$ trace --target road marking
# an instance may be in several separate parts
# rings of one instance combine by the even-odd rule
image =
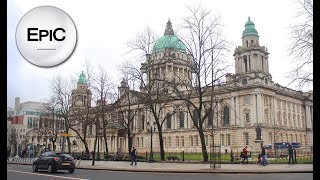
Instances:
[[[76,178],[70,177],[56,176],[52,175],[42,174],[27,172],[20,171],[10,170],[6,170],[9,171],[19,173],[21,173],[33,175],[45,176],[49,177],[53,177],[65,179],[81,180],[89,180],[87,179]]]

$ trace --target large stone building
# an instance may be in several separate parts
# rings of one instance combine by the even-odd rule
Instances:
[[[215,111],[217,115],[214,120],[215,128],[215,133],[212,137],[212,122],[205,122],[204,132],[207,150],[214,140],[216,145],[220,145],[223,152],[233,150],[240,150],[246,145],[252,150],[259,150],[261,142],[270,146],[275,142],[298,142],[303,147],[313,147],[313,91],[303,92],[284,87],[273,82],[269,69],[269,53],[266,47],[260,45],[259,36],[254,24],[249,17],[242,35],[242,45],[237,47],[234,52],[235,74],[227,74],[225,83],[215,88],[213,94],[219,102]],[[146,81],[155,80],[160,84],[166,81],[175,82],[184,81],[192,89],[192,55],[188,53],[185,45],[174,33],[171,22],[168,21],[164,35],[156,41],[152,54],[147,55],[146,60],[141,66],[141,72]],[[161,113],[162,118],[176,110],[178,104],[180,110],[165,120],[162,129],[165,152],[201,152],[201,147],[199,135],[187,110],[180,101],[168,103]],[[140,112],[135,116],[131,127],[133,144],[141,152],[149,151],[151,142],[149,129],[154,120],[145,104],[139,104],[137,100],[131,108]],[[107,132],[109,152],[127,151],[128,137],[116,131]],[[91,93],[87,86],[83,72],[79,79],[77,88],[73,93],[73,97],[82,100],[76,105],[83,106],[91,106]],[[123,97],[129,89],[127,82],[123,80],[119,88],[119,101],[123,101]],[[159,152],[159,139],[156,131],[153,135],[153,150]],[[139,92],[130,90],[131,95],[146,93],[146,89],[142,86]],[[93,138],[88,138],[89,149],[93,150]],[[182,92],[187,90],[187,86],[176,86]],[[115,108],[108,112],[108,116],[114,113],[120,109]],[[83,146],[80,140],[76,138],[81,150]],[[99,151],[106,151],[103,145]],[[167,49],[170,55],[166,56]],[[99,144],[103,144],[102,139]]]

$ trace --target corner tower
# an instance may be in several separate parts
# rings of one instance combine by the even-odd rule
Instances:
[[[92,94],[89,88],[88,87],[86,77],[84,73],[83,74],[83,70],[82,72],[79,76],[79,78],[77,82],[77,89],[73,90],[72,91],[72,107],[91,107],[91,100]]]
[[[175,34],[170,20],[168,20],[165,29],[164,35],[156,41],[153,47],[151,54],[146,54],[146,62],[141,64],[141,71],[144,76],[144,81],[148,84],[152,83],[152,87],[158,89],[164,87],[168,87],[165,83],[175,83],[180,90],[186,90],[186,85],[191,86],[191,75],[192,55],[188,53],[185,45]],[[140,88],[142,92],[144,88]]]
[[[270,75],[269,70],[269,66],[268,57],[269,53],[267,52],[267,48],[264,46],[260,46],[259,41],[259,36],[257,30],[255,29],[255,25],[250,19],[248,16],[248,20],[245,24],[245,28],[242,34],[242,46],[238,46],[235,50],[234,54],[235,66],[235,74],[233,77],[229,74],[229,80],[235,81],[239,81],[243,84],[258,84],[262,83],[266,85],[272,81],[271,73]],[[228,82],[228,75],[227,80]]]

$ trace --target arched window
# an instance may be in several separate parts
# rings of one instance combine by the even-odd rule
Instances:
[[[223,124],[226,125],[224,124],[229,124],[230,120],[229,112],[229,108],[226,106],[225,105],[223,112]]]
[[[194,125],[194,126],[199,125],[199,118],[198,113],[195,109],[193,112],[193,119],[195,124]]]
[[[179,118],[180,123],[178,124],[180,124],[180,128],[184,128],[184,112],[180,111]]]
[[[213,125],[213,111],[209,110],[208,115],[208,125],[211,126]]]
[[[145,126],[144,128],[145,118],[144,114],[141,118],[141,130],[144,130]]]
[[[171,129],[171,114],[169,113],[167,113],[167,128],[170,129]]]

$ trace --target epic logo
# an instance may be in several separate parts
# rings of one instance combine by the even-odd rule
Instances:
[[[39,29],[37,28],[27,28],[28,30],[28,41],[41,41],[42,39],[42,37],[48,37],[49,34],[49,39],[51,42],[53,37],[56,41],[63,41],[65,38],[65,36],[62,36],[62,38],[57,38],[56,34],[59,30],[63,32],[64,34],[65,32],[66,31],[62,28],[56,28],[56,29],[52,31],[53,30],[46,31],[48,30],[39,30],[39,33],[36,32],[35,33],[31,33],[31,31],[36,31]],[[39,34],[39,39],[31,39],[32,34],[37,36]]]
[[[17,27],[16,34],[16,43],[19,50],[23,57],[27,60],[33,64],[44,67],[48,67],[55,66],[63,62],[70,57],[76,45],[77,39],[77,33],[76,28],[72,20],[69,15],[62,10],[58,8],[50,6],[41,6],[31,10],[24,15],[20,21]]]

